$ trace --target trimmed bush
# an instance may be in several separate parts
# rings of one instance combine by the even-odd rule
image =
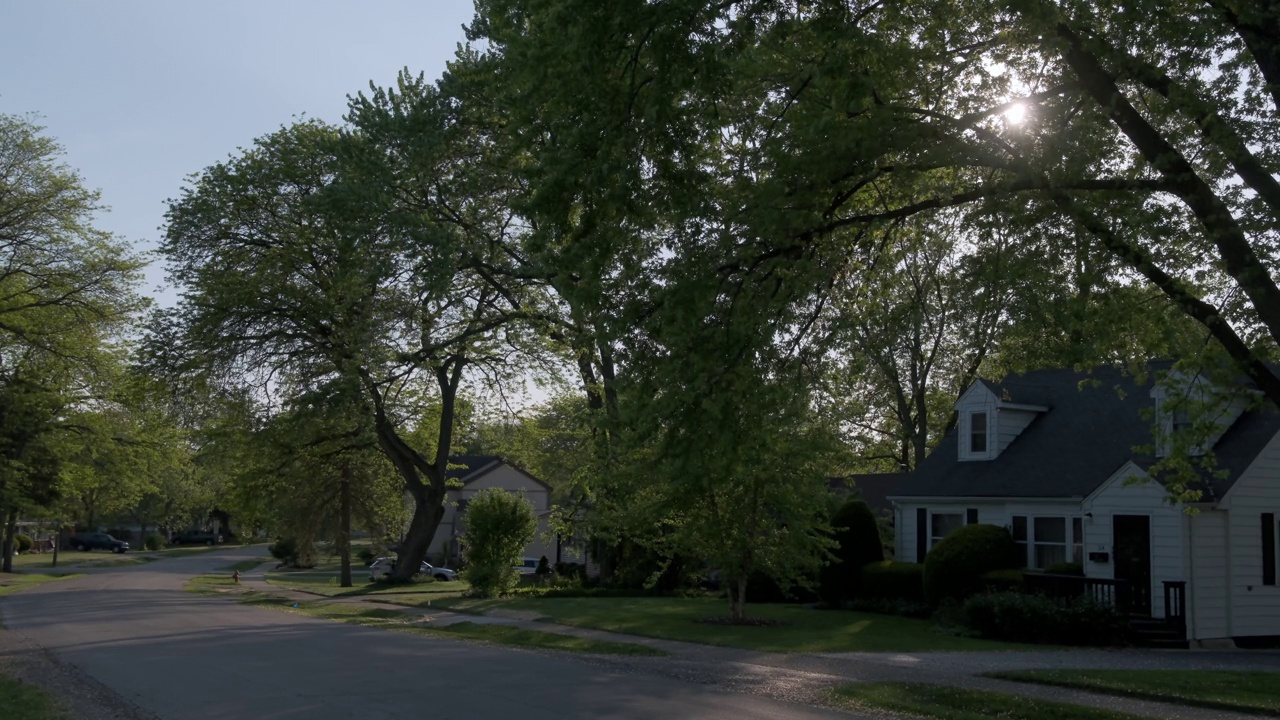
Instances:
[[[361,548],[356,554],[358,559],[366,566],[371,564],[378,556],[372,548]]]
[[[267,549],[271,555],[286,565],[293,565],[297,563],[298,557],[297,543],[294,539],[281,537]]]
[[[151,534],[144,540],[144,548],[149,551],[155,551],[163,549],[166,543],[166,540],[164,536],[159,534]]]
[[[460,575],[471,585],[470,593],[476,597],[492,598],[511,594],[518,584],[519,574],[512,566],[521,562],[521,554],[536,532],[537,522],[532,505],[521,495],[515,495],[499,488],[486,488],[475,495],[467,507],[464,557],[467,565]]]
[[[994,593],[1003,592],[1023,592],[1025,588],[1024,569],[1006,569],[987,572],[981,576],[982,592]]]
[[[971,596],[961,608],[960,619],[967,628],[986,638],[1029,643],[1044,644],[1104,646],[1122,644],[1128,631],[1128,618],[1113,606],[1100,604],[1084,598],[1068,599],[1017,593],[997,593]]]
[[[1051,563],[1045,570],[1045,573],[1077,576],[1082,577],[1085,575],[1082,563],[1070,562]]]
[[[17,534],[14,539],[14,549],[19,553],[26,553],[31,549],[34,543],[30,536],[23,534]]]
[[[920,564],[890,561],[882,561],[865,565],[860,569],[859,600],[887,600],[918,604],[924,604],[923,576],[924,566]]]
[[[982,576],[990,571],[1017,568],[1020,564],[1019,552],[1008,530],[994,525],[977,524],[960,527],[935,545],[927,555],[924,565],[924,586],[925,600],[936,607],[946,599],[962,600],[982,590]]]
[[[884,561],[883,547],[877,520],[874,513],[867,503],[858,499],[851,499],[840,506],[832,516],[833,539],[839,544],[833,551],[835,559],[821,570],[819,577],[819,595],[827,603],[834,606],[857,597],[861,574],[860,569],[869,563]]]

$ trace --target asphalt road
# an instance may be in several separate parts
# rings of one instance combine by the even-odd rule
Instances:
[[[573,657],[495,647],[333,623],[184,592],[181,587],[188,578],[261,553],[232,548],[194,557],[161,560],[142,566],[97,571],[80,578],[51,583],[0,598],[0,612],[7,627],[26,636],[148,712],[172,720],[304,718],[318,720],[345,718],[461,718],[539,720],[570,718],[689,718],[723,720],[850,718],[848,714],[647,674],[622,672]]]

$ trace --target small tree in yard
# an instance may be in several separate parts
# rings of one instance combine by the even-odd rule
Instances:
[[[521,495],[515,495],[499,488],[489,488],[479,492],[470,502],[466,511],[465,549],[464,554],[467,565],[462,572],[463,579],[470,583],[472,594],[481,597],[497,597],[509,593],[518,582],[518,571],[512,566],[519,562],[523,550],[533,537],[537,524],[532,505]]]
[[[850,499],[840,506],[831,519],[833,538],[839,545],[833,550],[834,560],[824,567],[820,575],[821,598],[832,605],[838,605],[842,600],[853,599],[857,596],[861,568],[868,563],[884,561],[884,556],[878,523],[874,513],[867,503],[859,499]]]

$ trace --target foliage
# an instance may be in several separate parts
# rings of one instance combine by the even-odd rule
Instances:
[[[1084,577],[1084,571],[1083,564],[1079,562],[1060,562],[1051,564],[1045,568],[1044,572],[1050,574],[1057,574],[1079,576]]]
[[[1008,530],[994,525],[976,524],[962,527],[954,531],[931,548],[924,563],[924,591],[926,601],[936,606],[948,599],[962,600],[981,590],[981,577],[989,571],[1016,568],[1021,564],[1018,551]]]
[[[500,597],[509,594],[515,588],[520,575],[513,566],[519,564],[523,550],[533,537],[537,527],[537,521],[531,504],[521,495],[515,495],[498,488],[486,488],[475,495],[468,504],[465,517],[466,527],[463,537],[465,566],[461,577],[471,584],[471,594],[484,598]]]
[[[1042,644],[1071,645],[1114,645],[1123,643],[1129,631],[1128,617],[1113,606],[1094,602],[1087,599],[1057,598],[1019,593],[976,594],[964,601],[960,615],[965,626],[985,638]]]
[[[66,720],[71,717],[57,700],[55,696],[36,685],[22,682],[7,675],[0,674],[0,706],[6,708],[6,712],[28,720]]]
[[[15,548],[18,553],[27,553],[33,546],[33,541],[31,537],[20,533],[15,536]]]
[[[289,565],[295,565],[298,560],[298,544],[294,539],[287,537],[280,537],[268,547],[269,553],[284,564]]]
[[[851,499],[840,506],[832,517],[833,539],[839,544],[833,551],[834,559],[822,569],[820,577],[821,587],[820,595],[825,602],[836,606],[844,599],[854,599],[858,597],[862,568],[870,563],[881,563],[884,559],[877,518],[871,508],[863,500]]]
[[[996,570],[985,573],[981,576],[982,592],[1022,592],[1025,587],[1025,575],[1027,571],[1020,568]]]
[[[898,600],[911,603],[924,603],[924,564],[890,561],[863,565],[860,574],[860,595],[865,599],[875,599]]]
[[[163,549],[166,544],[166,540],[164,536],[159,534],[149,534],[144,541],[144,548],[149,551],[155,551]]]

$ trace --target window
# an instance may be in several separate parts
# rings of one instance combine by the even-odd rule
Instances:
[[[1021,553],[1019,557],[1022,558],[1021,566],[1026,567],[1028,563],[1028,544],[1027,525],[1028,518],[1025,516],[1013,516],[1012,520],[1011,533],[1014,541]]]
[[[986,412],[975,412],[971,414],[970,425],[970,451],[974,453],[983,453],[987,452],[987,445],[988,425]]]
[[[960,513],[934,513],[931,517],[931,526],[930,547],[935,545],[950,533],[964,525],[964,515]]]

